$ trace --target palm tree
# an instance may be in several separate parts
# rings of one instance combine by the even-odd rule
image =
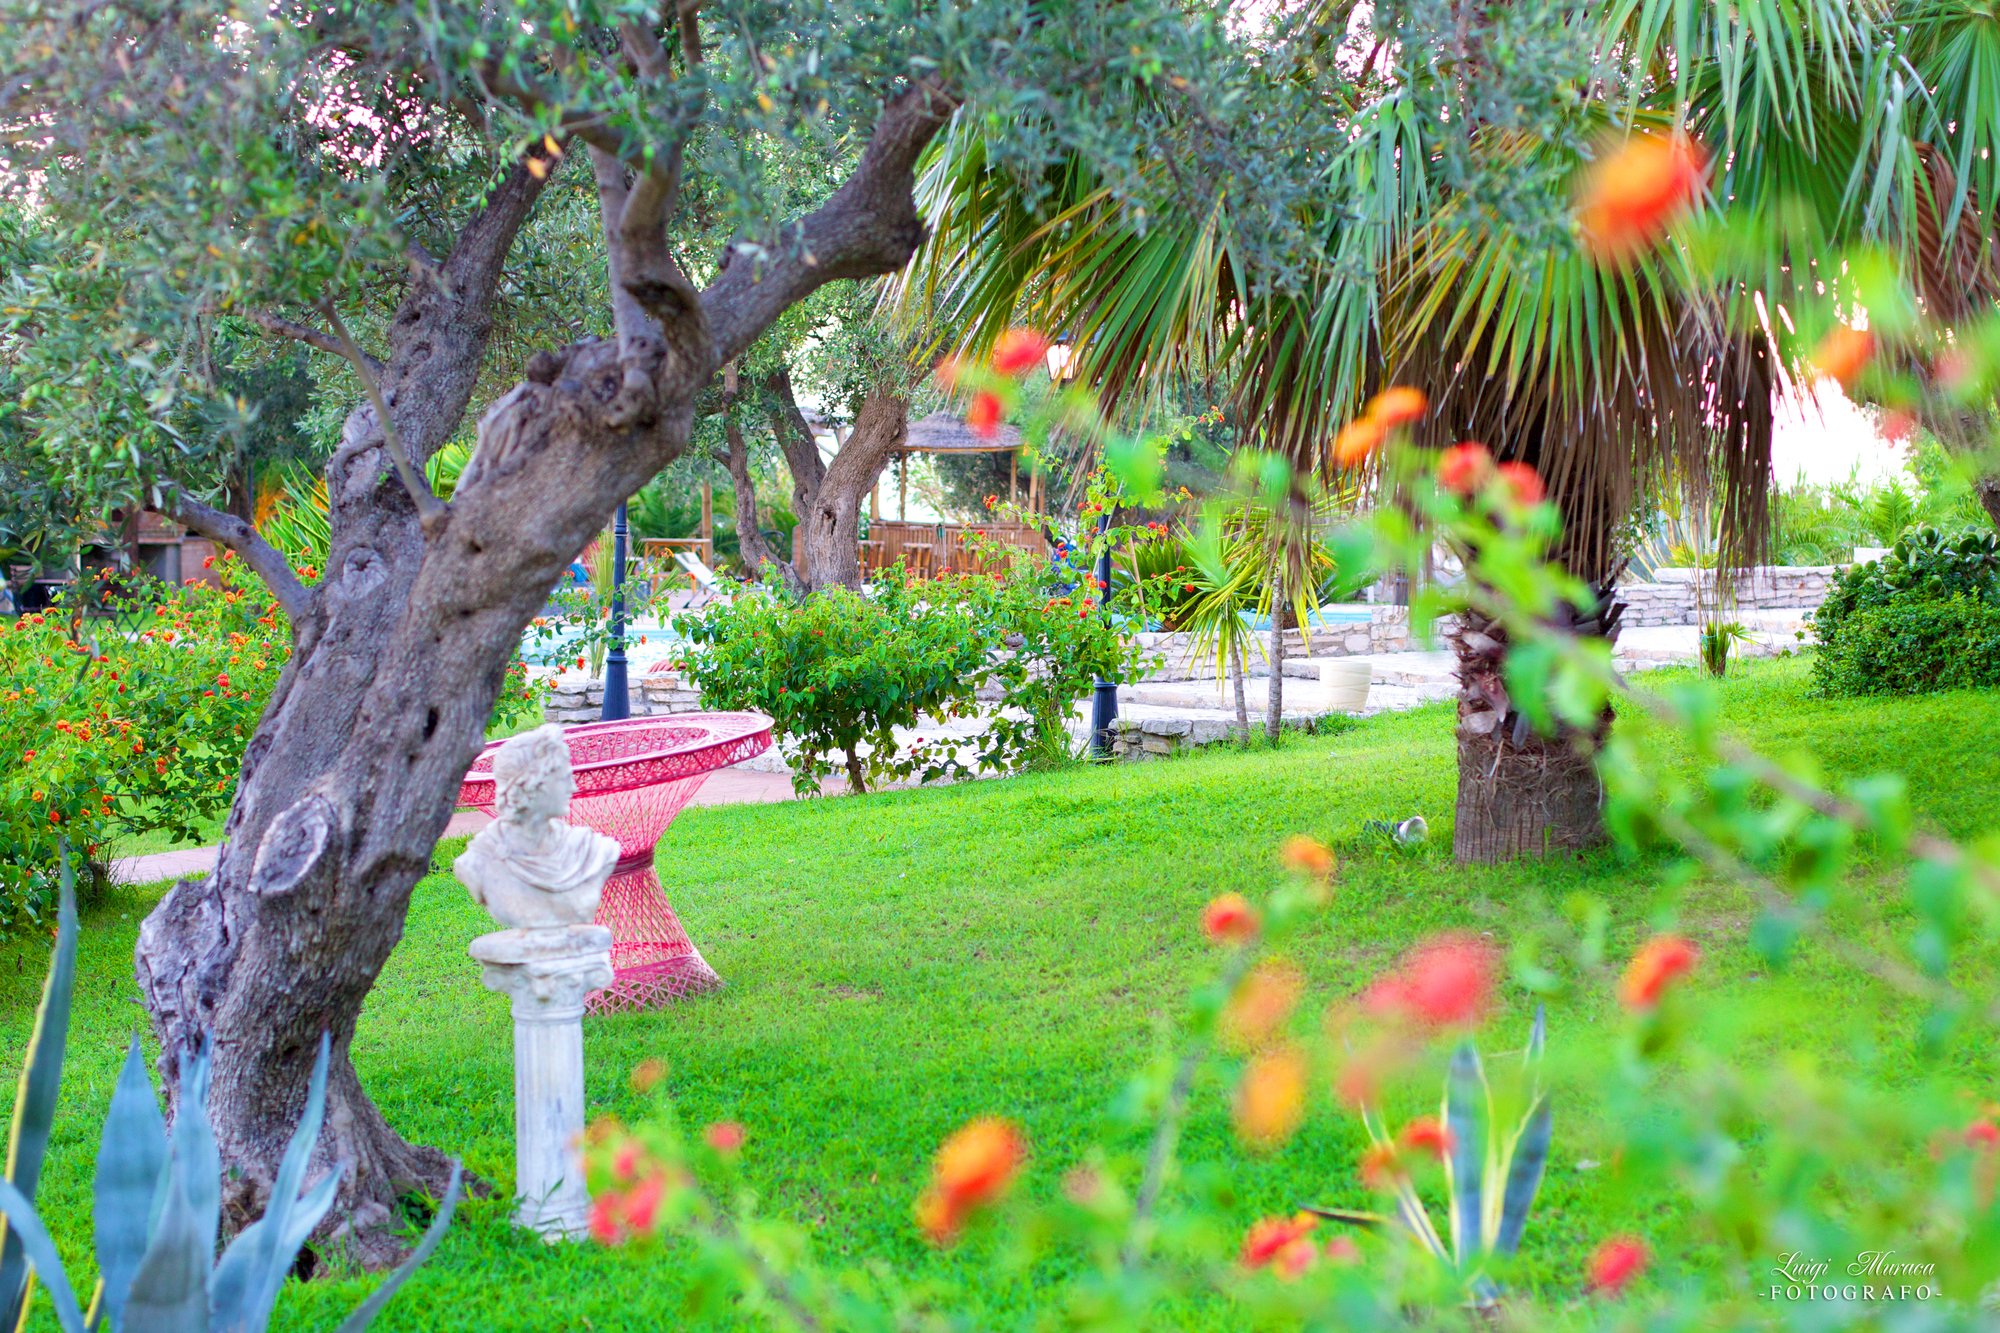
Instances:
[[[1417,442],[1434,447],[1469,437],[1536,468],[1565,521],[1555,556],[1599,591],[1595,606],[1570,618],[1576,633],[1615,635],[1619,528],[1649,485],[1670,476],[1698,503],[1718,504],[1726,559],[1756,556],[1765,531],[1774,384],[1806,360],[1820,330],[1809,313],[1850,280],[1831,259],[1853,243],[1887,244],[1919,277],[1920,290],[1947,318],[2000,300],[2000,246],[1992,240],[2000,190],[2000,18],[1985,0],[1746,0],[1727,6],[1672,0],[1619,0],[1580,13],[1596,71],[1551,126],[1481,124],[1475,115],[1436,116],[1437,82],[1378,71],[1376,62],[1322,61],[1320,77],[1353,107],[1349,138],[1328,172],[1319,277],[1287,291],[1262,292],[1249,277],[1254,256],[1237,242],[1227,186],[1136,223],[1104,184],[1072,170],[1030,211],[1004,173],[987,170],[981,125],[960,122],[936,143],[920,188],[933,239],[891,287],[890,301],[975,348],[1012,319],[1068,331],[1079,376],[1119,402],[1143,402],[1148,382],[1169,373],[1228,374],[1237,386],[1238,415],[1302,467],[1330,472],[1332,435],[1381,386],[1420,387],[1433,407]],[[1611,720],[1538,734],[1506,696],[1504,630],[1468,614],[1452,638],[1460,674],[1457,855],[1479,861],[1586,846],[1602,838],[1594,758]],[[1660,247],[1610,269],[1549,230],[1602,139],[1677,128],[1695,137],[1714,164],[1693,230],[1732,221],[1728,275],[1697,267],[1685,245]],[[1488,176],[1549,183],[1543,208],[1528,215],[1487,208],[1458,185],[1467,159]],[[1466,5],[1462,26],[1477,31],[1489,10]]]

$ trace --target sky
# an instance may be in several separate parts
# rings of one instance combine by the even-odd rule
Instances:
[[[1881,437],[1874,412],[1854,405],[1832,382],[1823,380],[1799,393],[1781,393],[1775,405],[1776,423],[1773,451],[1773,479],[1778,486],[1788,486],[1801,477],[1815,483],[1840,482],[1856,471],[1864,482],[1882,480],[1901,473],[1907,457],[1906,449]]]

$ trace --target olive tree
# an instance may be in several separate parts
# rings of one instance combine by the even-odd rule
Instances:
[[[412,887],[425,872],[524,626],[613,508],[687,448],[698,399],[787,310],[828,284],[896,270],[923,239],[911,178],[923,149],[962,107],[1006,124],[1020,162],[1129,155],[1130,143],[1095,108],[1135,105],[1166,70],[1183,83],[1234,59],[1223,16],[1156,3],[772,4],[751,0],[352,0],[243,6],[216,0],[0,0],[0,182],[52,243],[39,260],[1,265],[0,348],[24,389],[18,421],[40,466],[86,480],[100,500],[140,498],[240,553],[289,620],[295,648],[245,754],[215,871],[177,884],[142,923],[135,967],[173,1088],[177,1063],[199,1033],[214,1034],[212,1115],[236,1225],[262,1211],[324,1030],[334,1049],[318,1162],[349,1162],[330,1224],[365,1263],[393,1255],[392,1212],[399,1195],[444,1189],[446,1156],[402,1140],[365,1093],[347,1055],[363,1000],[401,934]],[[333,538],[325,571],[307,579],[217,499],[214,439],[198,427],[220,405],[217,347],[252,338],[304,346],[355,390],[325,470]],[[838,182],[809,210],[788,216],[764,166],[777,146],[835,163]],[[529,289],[590,290],[601,272],[609,309],[510,323],[510,309]],[[467,432],[476,445],[448,503],[425,486],[425,460]],[[588,194],[594,225],[543,227],[566,190]]]

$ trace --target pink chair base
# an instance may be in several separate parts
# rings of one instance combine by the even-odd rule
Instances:
[[[667,900],[654,866],[657,841],[712,771],[760,754],[771,745],[771,719],[755,713],[696,713],[580,725],[565,732],[577,784],[568,821],[617,839],[621,855],[603,891],[595,921],[613,929],[613,983],[586,1000],[591,1013],[652,1008],[721,987],[722,981],[689,938]],[[462,784],[459,804],[492,812],[494,796],[491,762],[499,741],[484,748]]]

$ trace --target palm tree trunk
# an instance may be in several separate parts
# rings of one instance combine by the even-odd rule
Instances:
[[[1233,658],[1233,687],[1238,740],[1246,741],[1249,734],[1249,725],[1245,681],[1246,664],[1242,640],[1239,636],[1232,644]]]
[[[1281,596],[1275,596],[1272,603],[1272,623],[1270,643],[1270,675],[1267,708],[1266,735],[1269,742],[1275,746],[1279,738],[1282,724],[1284,640],[1284,620],[1285,602]]]
[[[1468,610],[1449,638],[1458,660],[1457,796],[1453,851],[1460,862],[1487,863],[1589,849],[1606,841],[1602,817],[1602,788],[1594,762],[1613,719],[1608,705],[1589,730],[1559,724],[1552,734],[1538,733],[1512,704],[1504,678],[1508,632],[1500,625]],[[1603,588],[1598,610],[1571,627],[1576,633],[1615,636],[1619,608]]]

